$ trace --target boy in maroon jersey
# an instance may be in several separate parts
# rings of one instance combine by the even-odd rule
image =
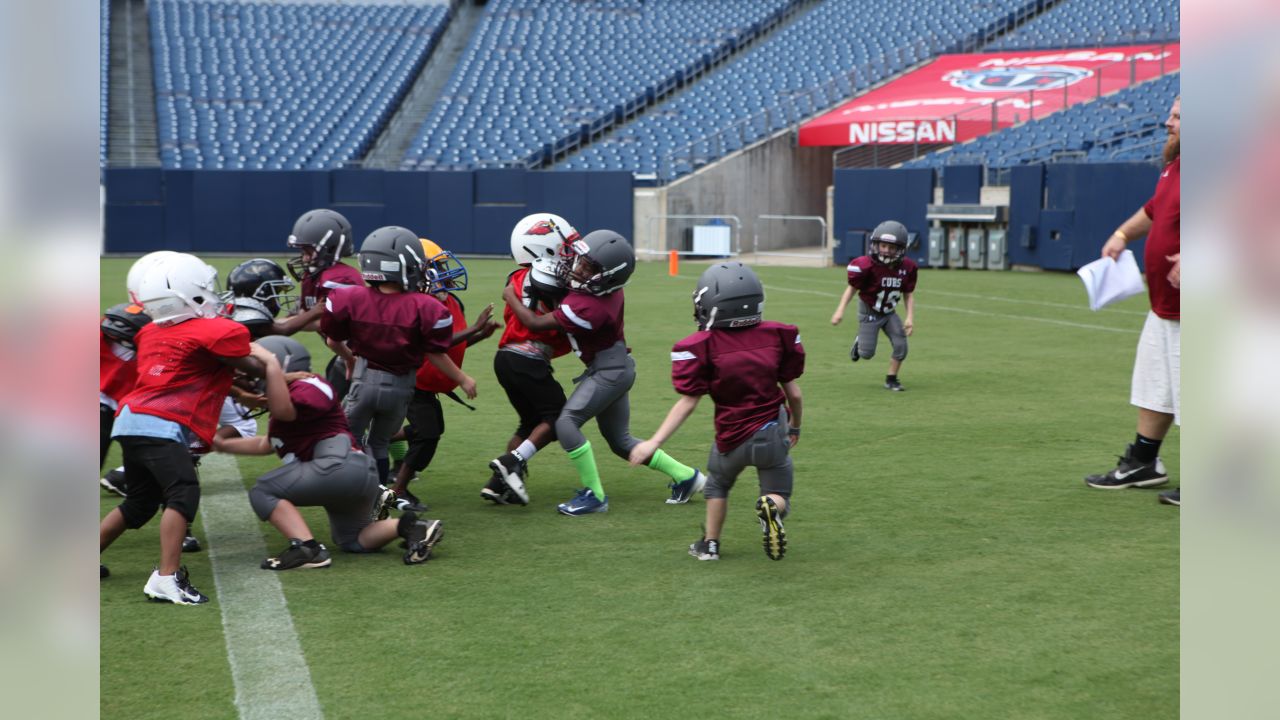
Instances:
[[[895,221],[885,221],[874,229],[871,236],[871,255],[855,258],[847,266],[848,284],[831,319],[832,326],[840,323],[854,292],[858,292],[859,330],[850,352],[851,361],[874,357],[879,332],[883,330],[892,343],[892,353],[884,388],[899,392],[904,390],[898,378],[899,369],[908,352],[907,337],[913,333],[914,295],[919,266],[912,259],[905,257],[908,241],[907,228]],[[896,304],[904,297],[906,305],[905,322],[895,312]]]
[[[405,564],[424,563],[442,535],[442,523],[437,520],[419,520],[414,513],[406,513],[398,520],[384,518],[388,510],[373,459],[361,452],[331,386],[310,372],[310,355],[303,345],[284,336],[265,337],[253,346],[250,354],[265,364],[265,394],[271,415],[266,437],[214,438],[217,451],[251,455],[279,454],[285,464],[259,477],[249,492],[250,503],[259,518],[272,524],[290,543],[284,551],[261,562],[264,570],[328,567],[332,562],[327,547],[317,542],[297,508],[304,506],[323,506],[328,516],[333,544],[348,553],[374,552],[399,536],[406,541]]]
[[[445,428],[444,412],[437,394],[444,394],[461,403],[454,391],[459,386],[428,360],[417,369],[414,392],[406,413],[407,425],[392,438],[393,442],[400,439],[407,441],[407,449],[396,473],[394,488],[398,509],[425,512],[425,507],[407,488],[415,473],[423,472],[432,461]],[[461,369],[467,347],[489,337],[498,327],[491,319],[492,304],[481,310],[474,324],[467,326],[464,305],[454,292],[467,289],[467,272],[465,266],[450,253],[431,240],[420,238],[428,269],[428,292],[443,304],[453,319],[451,345],[446,354]]]
[[[630,434],[629,391],[635,381],[635,364],[626,345],[624,334],[624,297],[621,291],[635,268],[635,253],[624,237],[611,230],[598,230],[571,244],[571,254],[561,267],[571,290],[552,313],[538,316],[520,302],[510,284],[504,291],[504,299],[525,327],[539,332],[560,327],[587,368],[555,423],[556,435],[577,470],[583,486],[574,497],[558,506],[558,511],[570,517],[608,511],[608,498],[604,493],[591,446],[580,428],[593,417],[614,454],[628,461],[633,448],[640,442]],[[704,486],[705,476],[698,470],[682,464],[659,449],[649,457],[646,465],[670,477],[671,504],[684,503]]]
[[[126,396],[134,387],[137,379],[136,336],[139,330],[150,322],[150,317],[145,314],[140,306],[132,303],[121,303],[110,308],[105,312],[101,322],[100,343],[100,467],[105,462],[111,442],[111,432],[120,399]],[[112,471],[100,479],[102,488],[124,497],[123,472]]]
[[[122,504],[107,514],[100,523],[100,550],[104,550],[127,529],[143,527],[164,504],[160,530],[161,560],[143,589],[150,599],[190,605],[206,603],[209,599],[190,584],[186,571],[178,566],[185,531],[197,512],[201,492],[188,445],[193,441],[211,447],[220,409],[231,386],[234,370],[261,377],[262,365],[249,357],[249,332],[240,324],[219,316],[222,306],[216,287],[216,271],[195,256],[172,253],[138,273],[129,273],[130,296],[154,321],[137,332],[139,378],[133,391],[121,399],[112,434],[121,445],[130,489]]]
[[[395,225],[374,230],[363,242],[359,256],[367,287],[336,288],[327,296],[320,326],[331,347],[346,359],[353,383],[342,404],[351,428],[377,462],[380,481],[385,485],[389,477],[388,441],[403,424],[414,389],[417,371],[425,359],[437,367],[447,377],[460,386],[469,399],[476,397],[476,384],[446,355],[453,338],[453,318],[442,303],[425,293],[426,269],[421,242],[415,233]]]
[[[526,483],[528,463],[536,453],[556,438],[554,425],[567,401],[563,389],[555,377],[551,361],[571,351],[565,335],[557,329],[534,331],[525,326],[510,307],[504,307],[505,328],[494,357],[495,374],[517,414],[519,423],[503,454],[490,461],[491,478],[481,491],[481,497],[500,506],[514,502],[527,506],[529,499]],[[536,314],[546,314],[553,311],[565,294],[564,283],[558,272],[559,262],[567,247],[580,237],[576,229],[560,216],[542,212],[525,216],[513,229],[510,242],[512,257],[520,267],[508,276],[507,281],[521,304]]]
[[[631,453],[632,464],[645,462],[694,411],[702,395],[710,395],[715,403],[715,444],[710,453],[706,486],[707,510],[704,536],[690,546],[689,553],[700,560],[717,560],[729,491],[747,465],[757,467],[761,495],[755,505],[762,529],[765,554],[773,560],[781,560],[787,547],[783,519],[788,513],[794,473],[789,451],[799,440],[803,397],[796,380],[804,371],[805,355],[796,326],[762,320],[765,290],[752,269],[738,262],[715,264],[700,276],[693,296],[695,320],[701,330],[675,344],[672,351],[672,379],[679,398],[654,436],[636,446]]]

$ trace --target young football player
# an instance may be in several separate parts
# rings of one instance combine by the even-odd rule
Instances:
[[[445,428],[444,415],[438,395],[443,393],[461,403],[454,392],[458,385],[428,360],[417,371],[414,391],[406,413],[407,425],[391,439],[407,439],[407,451],[395,474],[394,490],[397,496],[397,507],[402,510],[426,511],[419,499],[407,489],[416,473],[424,472],[433,459]],[[420,240],[428,267],[427,276],[427,291],[443,304],[452,318],[452,345],[445,354],[461,369],[467,347],[490,337],[498,326],[491,320],[492,304],[479,313],[474,324],[467,326],[464,305],[455,293],[467,289],[467,270],[457,258],[434,242],[425,238]]]
[[[341,261],[355,254],[355,239],[351,225],[343,215],[330,209],[312,209],[298,218],[288,239],[288,247],[299,250],[299,255],[286,263],[289,271],[300,284],[299,304],[295,313],[283,321],[284,326],[310,330],[319,330],[319,317],[329,292],[338,287],[362,287],[364,282],[360,271]],[[341,356],[335,355],[326,365],[325,376],[340,398],[345,397],[349,384],[348,377],[349,373]]]
[[[367,287],[334,288],[326,299],[320,328],[332,348],[346,359],[352,384],[342,404],[352,430],[376,461],[380,480],[385,485],[389,477],[388,441],[402,426],[414,389],[417,370],[426,359],[460,387],[469,399],[476,397],[476,382],[458,368],[446,353],[453,338],[453,318],[443,304],[424,291],[427,269],[419,236],[403,227],[390,226],[377,229],[363,241],[359,257]]]
[[[700,276],[693,295],[694,315],[699,331],[676,343],[672,350],[672,383],[680,396],[653,437],[637,445],[631,452],[632,464],[646,462],[692,413],[703,395],[710,395],[715,405],[715,441],[707,464],[709,477],[704,491],[707,501],[705,535],[689,547],[690,554],[700,560],[718,560],[729,492],[745,467],[756,467],[760,494],[755,507],[761,524],[765,554],[773,560],[781,560],[787,547],[783,518],[789,513],[793,482],[793,467],[789,452],[799,439],[802,413],[802,394],[796,381],[804,371],[805,355],[796,326],[763,320],[764,288],[752,269],[740,262],[714,264]]]
[[[570,254],[560,266],[570,289],[554,312],[538,316],[521,302],[511,284],[504,289],[504,299],[524,326],[536,332],[560,328],[565,332],[574,351],[586,365],[586,372],[574,381],[579,384],[568,399],[555,424],[556,435],[577,470],[583,487],[574,497],[558,506],[559,513],[575,516],[608,511],[608,500],[601,483],[592,448],[580,428],[593,417],[613,452],[626,461],[639,441],[629,431],[629,391],[635,380],[635,367],[624,338],[624,297],[621,290],[635,269],[635,253],[625,238],[611,230],[597,230],[570,244]],[[671,503],[684,503],[704,486],[706,478],[700,471],[680,463],[661,450],[656,450],[646,465],[670,477]]]
[[[228,299],[232,309],[232,319],[246,326],[254,339],[272,335],[292,335],[313,320],[317,320],[322,309],[312,311],[309,316],[297,313],[299,295],[292,294],[295,286],[278,263],[265,258],[255,258],[238,264],[227,275]],[[283,321],[276,320],[282,311],[286,316]]]
[[[137,379],[136,344],[135,339],[139,330],[151,321],[138,304],[122,303],[111,307],[104,313],[100,326],[100,469],[106,459],[112,439],[111,432],[120,399],[126,396],[133,388]],[[124,496],[126,491],[123,481],[123,468],[118,468],[101,477],[100,483],[103,488],[117,495]]]
[[[491,478],[481,490],[481,497],[498,505],[513,503],[528,505],[527,465],[536,453],[556,438],[554,424],[566,402],[564,391],[554,374],[551,359],[567,354],[571,350],[567,337],[556,328],[534,332],[525,326],[510,307],[504,307],[505,328],[494,357],[494,372],[518,417],[518,426],[507,444],[505,453],[490,462]],[[544,315],[553,311],[565,294],[564,283],[558,272],[558,265],[566,247],[581,237],[572,225],[559,216],[548,213],[534,213],[520,220],[513,229],[510,240],[512,257],[520,267],[507,277],[507,286],[512,287],[522,305],[536,314]]]
[[[914,297],[918,268],[914,260],[905,257],[908,241],[907,229],[900,223],[890,220],[879,224],[871,234],[871,254],[854,258],[847,266],[848,284],[831,319],[832,325],[839,325],[855,290],[859,298],[858,307],[859,329],[850,353],[853,362],[874,357],[879,333],[882,329],[892,343],[892,353],[884,388],[899,392],[904,390],[897,375],[908,351],[907,337],[913,333]],[[895,311],[897,303],[905,298],[906,321],[899,318]]]
[[[303,345],[289,338],[272,335],[254,344],[250,354],[265,364],[265,392],[270,419],[266,437],[214,438],[214,448],[221,452],[251,455],[279,454],[284,465],[259,477],[249,492],[250,504],[260,519],[271,523],[290,543],[280,554],[264,559],[261,568],[276,571],[330,566],[332,560],[328,549],[316,540],[297,507],[323,506],[329,519],[332,544],[348,553],[374,552],[398,537],[406,541],[405,564],[424,563],[443,534],[440,520],[420,520],[414,513],[406,513],[399,519],[386,519],[391,494],[379,485],[376,464],[358,446],[331,386],[311,372],[310,354]]]
[[[153,319],[136,334],[138,379],[133,391],[120,400],[112,435],[121,444],[128,481],[128,496],[100,522],[100,550],[104,550],[127,529],[141,528],[164,506],[160,529],[160,561],[144,587],[144,594],[151,599],[186,605],[205,604],[209,598],[196,589],[179,563],[182,539],[199,506],[200,489],[189,446],[193,439],[211,447],[220,407],[227,395],[236,369],[254,376],[262,376],[262,363],[249,357],[249,332],[241,325],[218,315],[223,305],[217,291],[217,271],[192,255],[174,253],[144,266],[144,271],[129,274],[129,297]]]

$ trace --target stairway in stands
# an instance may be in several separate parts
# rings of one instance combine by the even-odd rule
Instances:
[[[145,0],[111,0],[110,9],[111,15],[109,52],[108,121],[108,165],[112,167],[160,167],[156,121],[156,111],[148,17]]]

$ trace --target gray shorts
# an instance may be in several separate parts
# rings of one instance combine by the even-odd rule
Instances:
[[[600,431],[613,453],[624,459],[628,459],[630,450],[640,443],[629,431],[629,391],[634,384],[636,375],[634,361],[627,352],[624,344],[619,343],[597,355],[585,374],[573,380],[577,386],[566,402],[555,425],[558,440],[566,451],[571,452],[586,443],[587,439],[580,429],[589,419],[595,418]]]
[[[389,440],[403,425],[415,386],[416,374],[412,372],[397,375],[369,368],[366,360],[358,357],[351,386],[343,402],[343,410],[348,419],[351,431],[356,437],[361,439],[371,455],[379,459],[387,458]]]
[[[329,518],[332,542],[338,547],[349,552],[366,552],[357,539],[360,532],[373,521],[380,493],[377,469],[372,457],[352,449],[348,436],[338,435],[318,443],[312,460],[290,462],[261,476],[249,492],[251,506],[261,520],[266,521],[280,500],[286,500],[299,507],[324,507]]]
[[[790,442],[787,435],[788,421],[785,409],[782,409],[778,420],[763,427],[747,440],[727,453],[721,453],[713,443],[707,466],[709,476],[704,491],[705,498],[726,498],[738,477],[747,466],[754,466],[757,470],[760,494],[776,494],[789,499],[793,488],[793,465],[789,453]]]
[[[892,358],[901,362],[907,356],[908,348],[907,338],[903,324],[896,312],[885,314],[873,313],[866,304],[859,300],[858,306],[859,328],[857,337],[855,341],[858,349],[858,354],[861,359],[872,359],[875,354],[879,334],[882,329],[889,338],[892,348]]]

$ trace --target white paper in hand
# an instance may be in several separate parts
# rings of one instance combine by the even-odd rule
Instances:
[[[1096,311],[1109,304],[1143,292],[1145,288],[1142,274],[1138,268],[1132,250],[1123,250],[1118,261],[1103,257],[1081,268],[1077,272],[1083,281],[1087,291],[1091,310]]]

